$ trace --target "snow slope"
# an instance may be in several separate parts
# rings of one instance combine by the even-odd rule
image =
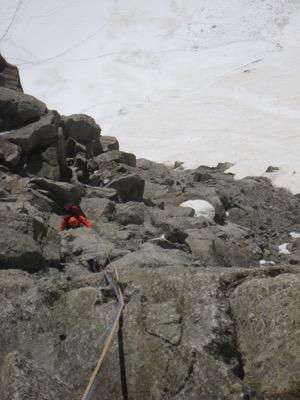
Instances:
[[[144,157],[163,162],[185,161],[185,167],[195,167],[201,164],[215,165],[222,160],[236,164],[231,169],[238,176],[262,174],[270,164],[281,168],[277,173],[267,174],[278,185],[287,187],[296,192],[300,192],[300,159],[298,152],[300,141],[300,73],[300,0],[140,0],[54,0],[47,2],[36,0],[0,0],[0,50],[6,58],[20,67],[23,85],[26,91],[45,101],[49,106],[64,114],[83,112],[90,114],[101,124],[104,133],[118,136],[123,149]]]

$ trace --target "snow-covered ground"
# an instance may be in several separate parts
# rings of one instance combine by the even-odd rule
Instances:
[[[0,0],[0,50],[9,61],[19,66],[25,91],[45,101],[47,105],[63,114],[83,112],[93,115],[103,128],[103,133],[118,136],[122,149],[134,152],[137,156],[163,162],[185,161],[185,167],[195,167],[201,164],[215,165],[222,160],[236,164],[230,169],[238,176],[263,174],[269,164],[281,168],[278,172],[267,174],[278,185],[287,187],[296,192],[300,192],[300,158],[298,152],[300,148],[300,0],[154,0],[150,1],[142,0]]]

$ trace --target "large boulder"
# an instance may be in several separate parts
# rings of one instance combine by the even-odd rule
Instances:
[[[55,112],[51,112],[42,117],[39,121],[29,124],[17,130],[4,134],[3,138],[21,147],[23,152],[27,154],[41,150],[57,143],[57,127],[59,120],[59,115]]]
[[[4,87],[21,92],[23,92],[23,90],[20,79],[19,72],[17,67],[13,65],[8,63],[2,56],[0,53],[0,87]]]
[[[113,150],[119,150],[119,143],[116,137],[112,136],[102,136],[100,137],[100,141],[103,151],[105,152]]]
[[[106,328],[112,317],[115,307],[113,293],[106,294],[101,288],[106,286],[105,281],[96,274],[88,279],[74,279],[74,285],[66,279],[61,280],[57,277],[53,279],[44,277],[39,280],[33,276],[12,271],[0,271],[1,278],[0,343],[0,360],[1,378],[8,384],[8,375],[5,369],[9,362],[9,354],[17,349],[22,356],[31,359],[30,364],[24,363],[24,372],[18,371],[21,381],[25,382],[26,373],[28,385],[32,381],[32,389],[23,387],[23,393],[18,384],[16,388],[20,394],[31,393],[33,397],[21,397],[17,399],[28,400],[45,398],[50,400],[70,398],[68,387],[72,390],[72,398],[80,398],[87,383],[92,370],[95,365],[95,360],[92,354],[99,355],[105,334]],[[111,369],[110,363],[106,364],[106,368]],[[46,388],[40,387],[44,381]],[[13,372],[10,379],[15,380]],[[117,380],[113,385],[118,387]],[[7,400],[11,397],[0,397]],[[98,394],[102,392],[100,385]],[[47,371],[47,377],[43,371]]]
[[[118,195],[116,190],[111,188],[101,187],[91,187],[87,186],[86,188],[86,192],[85,196],[89,198],[106,198],[110,200],[115,201],[118,199]]]
[[[224,181],[229,183],[233,182],[234,176],[233,174],[227,173],[227,175],[224,171],[232,166],[234,164],[226,163],[219,163],[217,167],[199,166],[193,173],[193,177],[195,182],[214,184],[218,181]]]
[[[113,151],[108,151],[96,157],[95,159],[99,166],[101,167],[101,163],[115,162],[120,163],[121,163],[134,167],[136,166],[136,158],[134,154],[124,152],[116,150],[111,150]]]
[[[95,121],[92,117],[84,114],[74,114],[69,116],[62,118],[64,131],[67,137],[69,137],[80,143],[85,145],[90,142],[95,141],[99,142],[101,129],[99,125]]]
[[[93,197],[95,198],[83,198],[81,202],[81,207],[86,215],[90,219],[92,223],[100,224],[104,221],[108,221],[112,220],[112,217],[114,213],[115,208],[115,204],[111,201],[105,198]]]
[[[276,270],[273,278],[270,270],[270,276],[259,278],[249,279],[239,285],[230,295],[231,306],[236,325],[239,349],[241,353],[244,367],[245,381],[252,388],[264,393],[267,399],[299,399],[300,376],[299,372],[300,368],[300,277],[296,274],[288,273],[276,276]]]
[[[7,210],[1,210],[0,213],[1,217],[0,238],[0,269],[7,268],[35,270],[39,270],[45,266],[45,261],[42,256],[41,248],[39,244],[34,238],[34,233],[33,221],[25,215],[17,215]]]
[[[262,256],[262,252],[260,248],[256,243],[251,231],[247,229],[234,224],[229,224],[224,226],[211,226],[200,230],[196,229],[188,229],[184,231],[188,234],[186,242],[189,246],[195,259],[199,261],[201,265],[206,266],[241,267],[248,267],[255,266]]]
[[[67,203],[80,203],[81,198],[84,190],[82,186],[64,182],[51,181],[51,180],[43,178],[34,178],[29,181],[29,186],[35,189],[40,190],[44,193],[46,192],[48,196],[54,200],[58,204],[62,206]]]
[[[52,227],[49,223],[48,216],[42,214],[36,209],[25,203],[7,203],[0,203],[0,217],[1,221],[0,230],[0,269],[6,268],[21,269],[36,271],[46,267],[58,265],[60,258],[60,244],[58,238],[58,233],[52,231]]]
[[[33,152],[29,154],[26,160],[26,163],[22,170],[22,174],[31,177],[41,177],[52,180],[59,180],[61,175],[58,160],[57,151],[57,147],[48,147],[45,151],[41,153],[37,152]]]
[[[57,151],[57,147],[49,147],[43,152],[42,153],[42,158],[43,162],[42,171],[39,172],[39,176],[45,177],[49,179],[58,180],[59,180],[60,174],[58,159]],[[43,172],[43,168],[53,171],[50,178],[48,174],[47,176],[47,171]]]
[[[235,345],[234,324],[231,318],[227,300],[222,290],[221,279],[211,271],[192,270],[176,264],[171,264],[156,268],[149,262],[149,267],[140,268],[139,263],[124,261],[127,256],[115,263],[123,280],[127,282],[126,292],[130,297],[126,312],[127,329],[125,333],[125,346],[135,346],[134,350],[127,347],[126,355],[129,389],[131,396],[136,399],[161,398],[182,400],[186,399],[229,400],[252,399],[262,399],[259,395],[245,385],[237,376],[241,373]],[[136,367],[139,371],[138,375],[130,373]],[[131,324],[130,334],[128,324]],[[153,254],[149,250],[149,257]]]
[[[171,168],[163,164],[154,162],[146,159],[137,159],[137,166],[140,170],[140,175],[143,179],[148,180],[154,183],[157,183],[161,185],[166,185],[171,186],[174,182],[174,177],[172,176],[172,172]]]
[[[124,204],[120,204],[116,205],[116,210],[114,216],[114,220],[122,225],[134,224],[139,225],[143,224],[145,219],[145,215],[144,217],[146,207],[143,203],[129,202],[128,202]]]
[[[128,267],[141,268],[158,268],[168,266],[187,266],[192,263],[192,259],[189,254],[179,250],[165,249],[150,243],[145,243],[141,248],[134,252],[131,253],[113,263],[115,267],[121,270]]]
[[[146,180],[145,179],[144,196],[143,196],[145,204],[152,206],[156,205],[161,208],[165,208],[165,197],[168,193],[169,187],[165,185],[162,185]]]
[[[145,183],[143,179],[138,176],[134,175],[127,175],[123,176],[117,177],[110,182],[107,186],[108,188],[112,188],[116,190],[118,194],[119,198],[121,202],[134,201],[142,201],[143,197]]]
[[[90,229],[84,227],[73,230],[68,230],[62,233],[62,254],[65,259],[70,262],[71,261],[79,260],[81,264],[86,264],[87,261],[96,259],[99,262],[100,266],[104,267],[109,259],[111,253],[115,247],[113,243],[108,240],[103,238],[98,235],[95,229]]]
[[[34,97],[23,93],[19,91],[13,90],[7,87],[0,87],[0,132],[9,130],[24,126],[25,125],[34,121],[38,120],[41,116],[47,112],[47,108],[45,104]]]

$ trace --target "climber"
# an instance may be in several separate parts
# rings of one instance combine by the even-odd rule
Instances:
[[[60,231],[63,231],[67,229],[75,229],[82,226],[85,226],[91,229],[93,227],[92,225],[85,215],[82,210],[78,205],[74,204],[66,204],[68,205],[64,205],[65,213],[61,220],[60,227]]]

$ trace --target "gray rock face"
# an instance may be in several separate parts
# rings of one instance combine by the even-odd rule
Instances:
[[[113,180],[107,186],[108,188],[112,188],[116,190],[118,194],[119,198],[121,202],[134,201],[142,201],[143,197],[145,181],[137,176],[133,175],[128,175],[126,176],[122,176]]]
[[[121,163],[134,167],[136,166],[136,158],[134,154],[119,151],[117,150],[111,150],[99,155],[95,159],[99,165],[100,167],[101,163],[105,163],[114,162]]]
[[[101,237],[93,230],[84,227],[73,230],[68,230],[62,234],[62,249],[63,257],[69,262],[78,260],[86,267],[86,261],[96,259],[99,263],[103,268],[106,264],[110,255],[115,247],[113,243]]]
[[[51,400],[55,398],[70,400],[72,399],[72,390],[54,375],[50,377],[47,372],[33,362],[21,356],[16,352],[12,353],[9,353],[5,360],[4,366],[3,368],[4,374],[1,375],[0,392],[1,399],[22,400],[42,399],[47,400]]]
[[[41,252],[41,249],[39,245],[34,239],[32,221],[24,216],[18,219],[11,213],[2,211],[1,216],[2,221],[1,228],[1,241],[0,264],[1,268],[20,268],[38,270],[45,265]],[[4,228],[3,223],[10,224]]]
[[[264,249],[266,258],[272,257],[274,261],[278,252],[278,247],[274,243],[280,244],[289,241],[289,232],[297,230],[298,228],[300,213],[300,204],[297,197],[292,195],[287,190],[273,187],[271,183],[267,178],[259,177],[248,177],[230,184],[226,184],[218,189],[221,198],[229,214],[227,218],[231,221],[240,225],[250,228],[255,234],[258,244]]]
[[[8,168],[12,168],[16,167],[21,157],[21,148],[18,146],[14,144],[0,138],[0,164],[5,164]]]
[[[78,152],[79,153],[86,153],[86,146],[69,137],[66,141],[66,153],[68,157],[72,158],[76,156]]]
[[[71,172],[69,168],[68,167],[66,157],[66,144],[62,129],[63,128],[58,128],[57,143],[57,160],[59,165],[60,175],[63,181],[71,177]]]
[[[45,191],[48,193],[49,197],[53,199],[56,203],[62,206],[67,203],[80,203],[81,198],[83,193],[83,187],[65,182],[61,182],[53,181],[47,179],[41,178],[32,178],[29,183],[30,186],[39,190]]]
[[[33,152],[27,156],[26,163],[22,169],[22,173],[29,177],[33,177],[35,176],[53,180],[60,180],[60,171],[57,154],[57,147],[50,147],[42,153]]]
[[[48,113],[38,121],[25,126],[25,127],[19,129],[3,135],[3,138],[21,147],[23,152],[27,154],[34,151],[56,144],[57,140],[57,115],[54,113]]]
[[[146,242],[140,249],[125,256],[119,260],[113,263],[120,270],[125,267],[129,267],[133,266],[136,268],[149,268],[153,269],[162,267],[167,266],[174,266],[179,265],[186,266],[190,264],[192,260],[189,254],[179,250],[166,250]]]
[[[290,399],[297,399],[299,395],[300,378],[299,373],[300,347],[299,331],[300,321],[300,277],[296,274],[283,274],[278,276],[265,278],[257,278],[240,284],[230,295],[231,304],[237,326],[239,348],[243,358],[245,377],[245,382],[256,390],[263,392],[267,398]]]
[[[75,285],[69,285],[67,279],[61,287],[55,277],[49,280],[43,278],[38,282],[39,290],[36,289],[36,279],[22,273],[2,271],[1,280],[1,299],[6,308],[1,308],[1,342],[5,347],[1,346],[0,363],[2,372],[5,358],[9,352],[14,351],[15,343],[19,343],[19,353],[37,364],[40,372],[35,379],[36,384],[43,376],[43,368],[50,376],[56,376],[56,381],[63,381],[60,392],[63,399],[63,392],[69,381],[73,397],[80,397],[89,374],[94,365],[94,361],[87,353],[98,353],[101,340],[101,334],[104,330],[114,309],[113,299],[103,291],[98,289],[99,277],[95,275],[91,281],[74,281]],[[49,383],[48,399],[55,399],[54,394],[50,392],[54,381]],[[99,310],[106,301],[107,318]],[[89,325],[93,327],[93,331],[86,335],[86,330]],[[42,393],[44,389],[40,388],[38,393]],[[66,359],[62,365],[60,359]],[[72,375],[71,380],[65,378]],[[100,280],[101,284],[105,285],[104,281]],[[20,329],[15,326],[20,323]],[[93,325],[89,324],[93,318]],[[81,321],[83,316],[86,322]],[[36,372],[35,367],[31,373]],[[74,365],[72,360],[77,360]],[[79,321],[74,325],[75,320]],[[84,343],[83,347],[79,343]]]
[[[193,174],[195,183],[196,182],[204,182],[208,183],[209,182],[214,183],[218,180],[220,179],[224,179],[224,171],[223,164],[221,163],[216,167],[200,166],[195,170]],[[232,180],[233,175],[231,174],[227,174],[227,178],[229,181]],[[228,167],[228,168],[233,165],[226,166],[227,162],[225,164],[225,170],[227,166]]]
[[[106,198],[110,200],[116,201],[118,197],[117,192],[115,189],[110,188],[106,188],[102,187],[103,188],[91,187],[86,187],[86,197],[91,198]]]
[[[101,130],[99,126],[92,117],[84,114],[74,114],[63,118],[63,124],[64,130],[67,136],[74,139],[76,141],[85,145],[90,142],[95,141],[99,141],[99,137]]]
[[[229,225],[208,228],[199,230],[195,229],[187,230],[185,231],[188,235],[186,242],[190,247],[193,255],[204,266],[221,265],[225,267],[239,266],[248,268],[255,265],[262,257],[261,249],[256,244],[254,240],[244,240],[253,234],[250,231],[246,229],[233,224],[227,224]]]
[[[121,224],[122,225],[134,224],[139,225],[143,224],[145,219],[144,212],[145,214],[145,208],[144,204],[140,203],[132,202],[128,202],[128,203],[117,205],[116,210],[114,217],[114,220]]]
[[[13,90],[7,87],[0,87],[0,132],[20,127],[37,120],[44,114],[47,112],[46,105],[32,96],[23,93],[19,91]]]
[[[137,166],[140,170],[141,176],[145,179],[150,181],[154,183],[157,183],[161,185],[171,185],[175,182],[171,172],[172,170],[164,164],[153,162],[149,160],[145,159],[137,159]]]
[[[17,67],[8,63],[0,54],[0,87],[4,87],[21,92],[23,92],[18,69]]]
[[[100,224],[104,221],[106,222],[112,220],[115,209],[115,204],[111,201],[105,198],[99,198],[96,197],[92,198],[84,198],[81,203],[81,207],[85,210],[85,212],[89,217],[90,221],[95,223]]]
[[[51,230],[51,225],[48,226],[49,220],[28,204],[24,203],[15,204],[7,202],[5,203],[0,203],[0,216],[1,220],[0,231],[0,269],[6,268],[21,269],[36,271],[42,269],[47,265],[57,265],[60,258],[60,243],[58,239],[58,234],[55,236]]]
[[[104,152],[115,150],[119,150],[119,143],[116,137],[110,136],[101,136],[100,138],[100,142]]]
[[[234,342],[232,322],[227,314],[226,299],[222,298],[218,279],[210,272],[205,273],[183,270],[181,266],[141,270],[134,265],[122,266],[122,280],[128,283],[127,294],[131,299],[127,307],[124,335],[126,368],[129,397],[136,399],[156,398],[177,399],[193,398],[237,400],[247,393],[252,400],[260,398],[231,372],[236,364],[234,352],[228,351]],[[105,282],[98,275],[74,275],[57,280],[58,276],[49,279],[41,278],[38,282],[40,291],[34,290],[37,280],[28,275],[2,271],[0,284],[5,313],[0,313],[1,326],[6,328],[1,331],[1,343],[5,343],[0,352],[0,362],[2,366],[17,339],[20,354],[25,354],[41,367],[41,371],[45,368],[50,376],[56,374],[56,381],[62,380],[65,386],[72,388],[73,396],[77,397],[81,394],[98,356],[100,343],[114,310],[113,294],[105,288]],[[105,399],[121,397],[118,373],[111,375],[110,370],[118,371],[118,357],[117,348],[113,346],[94,395]],[[16,320],[20,321],[18,330],[10,330]],[[24,334],[28,334],[27,340],[21,340]],[[220,339],[224,345],[216,346]],[[32,307],[36,312],[30,313]]]

